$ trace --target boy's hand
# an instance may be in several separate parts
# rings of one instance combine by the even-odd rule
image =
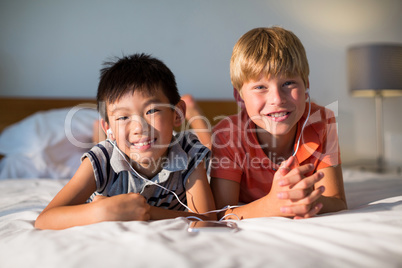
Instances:
[[[148,204],[143,196],[137,193],[129,193],[127,194],[122,194],[110,197],[107,197],[99,195],[94,198],[93,203],[98,205],[102,215],[103,221],[131,221],[135,220],[140,221],[146,221],[150,219],[150,205]]]
[[[315,203],[321,196],[325,189],[322,185],[319,189],[314,189],[314,184],[323,178],[323,173],[319,172],[307,177],[304,176],[315,168],[313,165],[296,166],[296,159],[292,156],[286,161],[276,173],[274,177],[273,189],[276,196],[280,211],[285,216],[290,216],[295,219],[308,218],[316,215],[322,207],[322,203]]]

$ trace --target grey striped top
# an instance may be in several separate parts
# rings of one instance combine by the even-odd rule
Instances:
[[[153,184],[154,182],[176,193],[182,202],[187,205],[185,184],[188,178],[201,161],[205,159],[204,163],[208,165],[208,160],[210,156],[210,152],[208,148],[202,145],[194,134],[189,132],[179,132],[172,140],[166,159],[163,159],[163,167],[161,171],[152,178],[149,178],[152,182],[137,172],[130,168],[129,164],[112,144],[109,140],[101,142],[95,146],[88,152],[82,156],[82,160],[87,157],[91,162],[94,172],[97,189],[88,201],[90,202],[95,195],[112,196],[131,192],[136,193],[141,193],[150,205],[173,210],[185,210],[172,193]]]

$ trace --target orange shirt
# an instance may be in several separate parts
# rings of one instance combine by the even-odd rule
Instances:
[[[213,135],[212,157],[210,162],[211,168],[211,177],[231,180],[240,183],[240,191],[239,202],[249,203],[262,197],[269,193],[275,172],[279,167],[274,163],[278,160],[276,155],[266,155],[258,141],[256,134],[256,126],[248,116],[244,109],[239,114],[230,116],[224,119],[214,128]],[[314,172],[325,167],[334,166],[341,163],[335,116],[333,112],[325,108],[312,103],[310,116],[303,131],[296,157],[301,166],[308,163],[314,164],[315,168]],[[299,139],[301,128],[306,119],[308,111],[308,104],[306,104],[305,112],[298,123],[294,149],[296,151],[297,141]]]

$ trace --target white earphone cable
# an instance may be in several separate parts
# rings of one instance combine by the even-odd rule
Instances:
[[[107,139],[117,150],[129,166],[132,171],[140,178],[157,186],[173,194],[180,204],[184,207],[190,212],[202,215],[221,212],[231,208],[237,207],[239,206],[227,206],[221,209],[216,210],[208,211],[204,213],[197,213],[192,210],[186,205],[181,201],[175,192],[159,184],[140,175],[130,164],[127,160],[125,156],[118,146],[117,146],[113,140]],[[194,216],[189,216],[188,219],[192,218],[197,219],[202,221],[203,220],[199,218]],[[224,217],[220,219],[221,221]]]
[[[305,92],[308,94],[308,98],[309,108],[307,117],[304,123],[300,132],[300,133],[297,143],[296,148],[293,154],[291,155],[294,156],[295,156],[299,148],[301,138],[303,134],[303,131],[307,123],[310,116],[311,108],[311,101],[309,91]]]
[[[122,157],[129,166],[132,171],[140,178],[157,186],[171,193],[175,196],[179,203],[191,212],[196,213],[192,210],[180,200],[176,193],[165,187],[157,183],[142,176],[135,170],[127,160],[125,156],[118,146],[112,140],[108,139],[107,139],[117,150]]]
[[[169,189],[140,175],[131,165],[127,160],[125,156],[118,146],[115,144],[116,143],[108,138],[106,139],[116,148],[119,153],[127,163],[132,171],[140,178],[153,184],[173,194],[180,204],[184,207],[189,211],[193,213],[196,213],[180,200],[176,193]],[[305,127],[310,116],[311,108],[311,101],[309,92],[307,91],[308,96],[309,108],[306,120],[303,124],[297,143],[296,148],[293,154],[293,156],[295,156],[299,148],[301,138],[303,134],[303,131]],[[231,206],[229,205],[225,207],[224,208],[210,211],[204,213],[200,213],[198,214],[203,215],[211,213],[216,213],[224,211],[228,209],[234,208],[240,206]],[[238,216],[233,213],[231,213],[224,216],[220,219],[218,220],[220,221],[224,220],[226,217],[231,216],[235,216],[240,220]],[[201,221],[203,220],[195,216],[188,216],[187,219],[192,219],[190,218],[196,219]],[[111,130],[109,128],[107,132],[108,136],[111,134]]]

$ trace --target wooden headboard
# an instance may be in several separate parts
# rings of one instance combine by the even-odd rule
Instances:
[[[40,98],[26,98],[0,97],[0,132],[6,127],[23,119],[26,117],[39,111],[44,111],[52,109],[70,107],[83,103],[97,103],[92,99],[62,99]]]
[[[6,127],[21,120],[26,117],[38,111],[44,111],[52,109],[70,107],[85,103],[95,104],[97,102],[93,99],[78,99],[70,98],[72,99],[46,98],[31,98],[23,97],[25,98],[13,97],[0,97],[0,132]],[[219,121],[214,117],[218,116],[234,114],[238,112],[237,103],[233,100],[215,100],[199,99],[201,100],[196,100],[198,104],[211,124],[214,125]]]

